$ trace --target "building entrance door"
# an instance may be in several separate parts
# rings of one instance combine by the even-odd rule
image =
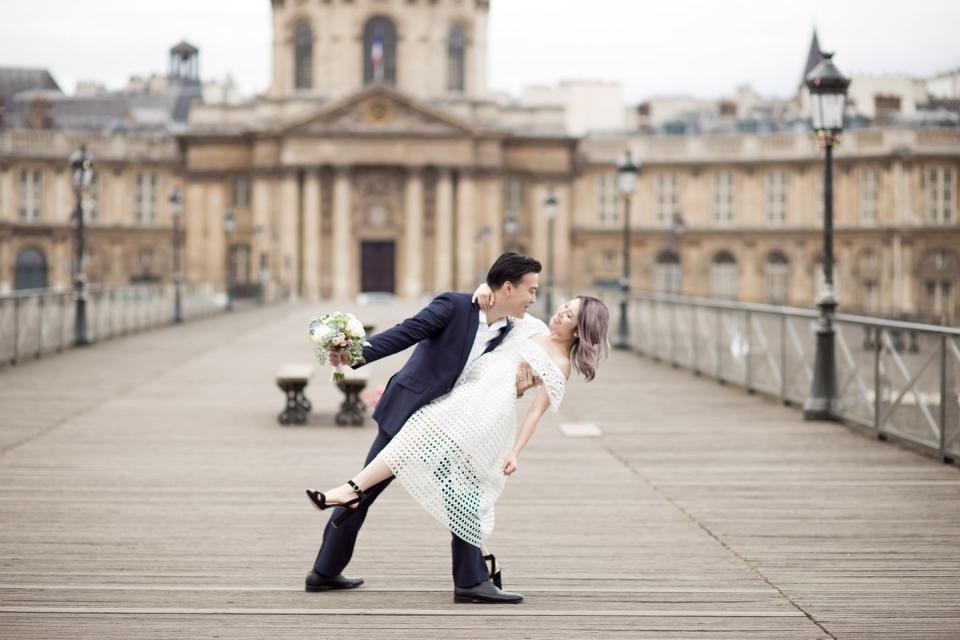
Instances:
[[[366,292],[382,292],[395,293],[395,241],[363,241],[361,245],[361,291]]]

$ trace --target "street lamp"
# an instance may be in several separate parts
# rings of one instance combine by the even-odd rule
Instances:
[[[182,277],[181,254],[181,226],[183,195],[179,187],[175,187],[170,193],[169,198],[173,228],[173,269],[174,291],[174,323],[183,323],[182,306]]]
[[[224,214],[225,248],[224,246],[225,258],[225,274],[226,302],[225,311],[233,311],[233,303],[231,287],[232,281],[231,249],[232,235],[236,226],[236,221],[234,209],[227,209]]]
[[[804,417],[808,420],[823,420],[832,418],[831,406],[837,390],[833,319],[837,305],[833,281],[833,233],[832,150],[842,130],[847,88],[851,81],[842,75],[832,61],[833,53],[824,53],[822,61],[806,76],[805,83],[810,92],[813,126],[818,143],[825,151],[824,175],[823,265],[824,286],[818,296],[817,305],[819,309],[814,374],[810,396],[804,404]]]
[[[546,314],[548,318],[552,317],[555,280],[554,273],[554,255],[555,223],[558,207],[558,202],[552,187],[548,192],[544,203],[544,207],[548,223],[547,267]]]
[[[88,332],[86,312],[86,280],[84,259],[85,251],[84,211],[89,201],[89,193],[94,177],[94,157],[83,144],[70,158],[72,181],[75,197],[75,205],[74,216],[76,221],[74,279],[74,287],[76,302],[74,340],[75,346],[85,346],[93,343]]]
[[[615,346],[620,349],[629,349],[629,336],[628,311],[630,288],[630,211],[631,197],[635,190],[639,172],[639,168],[633,161],[631,153],[627,151],[623,160],[618,167],[618,190],[624,201],[623,256],[623,271],[620,284],[622,297],[621,302],[618,342]]]

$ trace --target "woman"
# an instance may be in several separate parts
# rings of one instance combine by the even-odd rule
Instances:
[[[505,477],[517,471],[519,457],[548,407],[557,412],[570,372],[575,369],[589,381],[595,378],[597,366],[608,354],[607,332],[609,313],[603,301],[583,295],[562,305],[550,320],[549,328],[530,314],[515,323],[500,347],[476,359],[465,369],[451,392],[416,411],[384,450],[352,480],[327,492],[307,491],[310,500],[321,510],[337,506],[356,507],[366,490],[391,476],[396,476],[419,503],[460,538],[480,548],[494,529],[494,504],[505,483]],[[515,378],[520,361],[527,361],[541,381],[541,388],[518,432],[515,413]],[[476,293],[482,307],[491,303],[491,291],[484,285]]]

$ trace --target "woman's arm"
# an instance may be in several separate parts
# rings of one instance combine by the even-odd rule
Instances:
[[[517,461],[519,454],[531,438],[537,427],[540,419],[546,411],[550,403],[548,392],[542,386],[540,391],[527,412],[513,448],[505,460],[503,471],[506,475],[510,475],[516,471],[518,466]]]

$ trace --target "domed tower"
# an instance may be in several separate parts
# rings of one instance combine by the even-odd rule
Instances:
[[[375,83],[383,83],[423,99],[457,96],[480,99],[486,92],[487,31],[489,0],[271,0],[273,24],[273,63],[272,96],[314,95],[328,99],[338,98]]]

